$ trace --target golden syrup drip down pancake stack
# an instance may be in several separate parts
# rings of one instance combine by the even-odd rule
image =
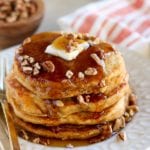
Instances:
[[[85,34],[47,32],[38,34],[26,39],[16,52],[12,71],[7,77],[6,82],[7,88],[6,92],[8,100],[13,110],[14,120],[19,127],[29,132],[43,137],[61,139],[65,140],[70,139],[74,140],[75,139],[82,140],[89,139],[90,142],[95,142],[99,140],[103,140],[107,138],[124,126],[125,122],[125,113],[129,104],[129,99],[131,92],[128,82],[128,74],[125,67],[123,58],[120,53],[114,49],[111,45],[96,38]],[[122,124],[117,129],[114,125],[117,119],[122,120]]]

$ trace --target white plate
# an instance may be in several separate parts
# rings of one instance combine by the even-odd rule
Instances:
[[[131,82],[138,97],[138,104],[140,108],[140,110],[131,122],[125,127],[124,131],[126,132],[127,136],[127,140],[124,142],[117,142],[116,140],[116,136],[114,136],[106,141],[88,146],[86,146],[74,148],[74,150],[126,150],[150,150],[150,61],[139,57],[131,52],[125,52],[124,50],[123,54],[126,62],[126,65],[130,75],[130,82]],[[63,150],[66,148],[48,147],[31,143],[26,141],[22,139],[19,139],[20,144],[21,146],[21,150]],[[13,61],[15,47],[12,47],[5,51],[1,52],[0,53],[0,58],[3,57],[7,57],[9,60],[10,68]]]

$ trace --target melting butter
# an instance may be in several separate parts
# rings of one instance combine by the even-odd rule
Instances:
[[[67,46],[69,46],[69,39],[68,39],[63,36],[58,37],[55,41],[54,39],[53,43],[46,48],[45,53],[47,53],[51,55],[59,57],[68,61],[70,61],[76,58],[81,52],[85,50],[89,47],[89,43],[85,41],[81,40],[76,40],[75,42],[77,43],[76,47],[71,47],[71,50],[69,50],[68,51]]]

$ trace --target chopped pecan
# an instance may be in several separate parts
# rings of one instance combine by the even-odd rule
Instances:
[[[70,143],[65,146],[68,148],[74,148],[74,146]]]
[[[139,111],[139,107],[136,105],[131,105],[127,107],[127,110],[130,116],[132,117],[135,113]]]
[[[36,12],[36,5],[28,5],[26,4],[27,7],[29,11],[29,14],[32,15]]]
[[[96,53],[92,53],[91,56],[100,67],[101,65],[104,71],[106,70],[105,65],[105,63],[103,59],[100,59]]]
[[[40,138],[39,137],[34,139],[33,138],[32,142],[38,144],[40,143]]]
[[[113,131],[117,131],[120,130],[120,129],[125,127],[125,118],[123,117],[116,119],[113,127]]]
[[[33,70],[33,75],[38,75],[40,73],[39,69],[35,68]]]
[[[16,59],[19,59],[17,60],[21,62],[25,59],[24,58],[23,56],[20,56]]]
[[[32,57],[28,57],[30,58],[28,60],[30,64],[34,63],[35,61],[36,60]]]
[[[27,66],[29,64],[27,60],[23,60],[21,63],[21,66]]]
[[[90,102],[90,95],[86,95],[85,97],[85,101],[88,102]]]
[[[83,72],[79,72],[78,74],[78,78],[83,79],[84,79],[85,76]]]
[[[63,107],[64,105],[64,103],[60,100],[56,100],[55,99],[54,104],[59,107]]]
[[[74,73],[70,70],[68,70],[65,75],[66,75],[67,78],[70,79],[72,78],[73,74]]]
[[[23,57],[24,59],[28,59],[30,57],[28,55],[24,55]]]
[[[97,72],[96,68],[88,67],[90,68],[88,68],[84,71],[85,75],[94,76],[92,75],[97,75],[98,72]]]
[[[42,63],[42,65],[43,69],[48,72],[54,72],[55,70],[55,66],[52,61],[49,60]]]
[[[33,66],[39,70],[41,69],[41,67],[39,63],[37,61]]]
[[[99,65],[102,66],[101,64],[101,60],[97,54],[95,53],[93,53],[90,55],[93,60]]]
[[[117,140],[120,140],[125,141],[127,139],[126,134],[125,132],[119,132],[117,136]]]
[[[22,54],[23,53],[23,49],[24,48],[20,47],[16,50],[16,54]]]
[[[37,7],[34,1],[28,0],[0,0],[0,21],[4,22],[9,23],[15,22],[23,18],[28,18],[36,12],[37,8]]]
[[[124,116],[125,120],[125,122],[127,122],[131,121],[132,117],[130,116],[128,112],[125,112]]]
[[[1,12],[0,13],[0,20],[5,19],[7,16],[5,13]]]
[[[22,137],[26,140],[30,139],[29,138],[29,137],[26,131],[22,129],[20,130],[22,134]]]
[[[78,40],[79,39],[83,39],[83,34],[79,33],[77,35]]]
[[[78,102],[81,104],[87,105],[89,103],[85,102],[83,95],[82,97],[82,95],[78,95],[77,98]]]
[[[105,80],[101,80],[100,84],[99,82],[100,87],[102,87],[106,86],[106,81]]]
[[[94,38],[90,39],[89,38],[88,42],[91,46],[96,45],[100,43],[100,40],[97,38],[92,39]]]
[[[20,13],[20,19],[25,19],[29,17],[29,16],[28,12],[23,11],[23,12]],[[24,43],[22,44],[24,45],[28,43],[30,43],[30,41],[26,43]]]
[[[129,103],[132,105],[136,105],[136,99],[137,99],[136,95],[132,93],[131,95],[130,93],[129,99]]]
[[[30,37],[26,38],[23,42],[23,45],[25,45],[31,42],[31,38]]]
[[[27,66],[23,66],[22,68],[24,73],[29,74],[31,74],[33,70],[32,67]]]
[[[6,18],[6,22],[11,23],[16,21],[17,20],[17,16],[12,16],[14,15],[10,16]]]

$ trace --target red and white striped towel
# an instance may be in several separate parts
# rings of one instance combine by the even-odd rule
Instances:
[[[107,0],[103,1],[98,1],[87,5],[70,14],[59,19],[58,22],[62,30],[85,33],[89,33],[96,36],[101,38],[102,40],[106,40],[112,43],[126,47],[129,49],[138,51],[142,54],[147,55],[150,53],[150,0]]]

